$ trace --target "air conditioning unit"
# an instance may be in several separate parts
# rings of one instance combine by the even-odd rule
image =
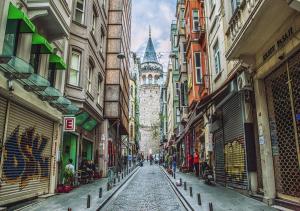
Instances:
[[[253,90],[252,85],[252,81],[251,76],[248,72],[244,71],[238,76],[237,81],[238,91],[248,90],[252,91]]]

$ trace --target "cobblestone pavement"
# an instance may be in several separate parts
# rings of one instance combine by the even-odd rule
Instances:
[[[163,173],[157,165],[151,165],[145,164],[133,178],[124,188],[110,203],[107,207],[102,210],[111,211],[162,211],[160,210],[169,211],[185,210],[182,206],[179,200],[176,195],[173,191]]]

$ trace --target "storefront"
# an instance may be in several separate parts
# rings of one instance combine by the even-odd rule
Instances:
[[[255,171],[256,162],[256,158],[253,147],[250,143],[254,143],[253,134],[253,130],[247,128],[253,128],[251,123],[245,123],[244,114],[244,105],[243,92],[238,92],[236,88],[236,80],[233,80],[219,97],[215,99],[215,111],[211,118],[212,125],[211,126],[211,133],[213,133],[214,154],[216,182],[223,185],[245,190],[249,189],[249,174],[248,170]],[[247,167],[247,153],[249,153],[249,161],[251,169]],[[246,150],[246,138],[250,144]]]
[[[265,79],[266,94],[268,107],[270,133],[271,141],[272,153],[275,175],[275,184],[278,198],[279,197],[300,202],[300,154],[299,149],[300,109],[300,90],[299,86],[300,82],[300,50],[289,57],[286,61],[281,64],[268,76]]]

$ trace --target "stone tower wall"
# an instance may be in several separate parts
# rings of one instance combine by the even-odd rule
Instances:
[[[156,84],[140,85],[139,91],[140,103],[140,119],[141,129],[140,127],[141,136],[140,149],[146,157],[149,153],[151,148],[153,154],[159,153],[159,129],[160,97],[160,86]],[[157,132],[157,136],[158,137],[154,138],[154,130],[153,126],[157,126],[156,130]]]

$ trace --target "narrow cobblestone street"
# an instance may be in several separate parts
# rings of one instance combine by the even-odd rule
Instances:
[[[158,210],[171,211],[184,210],[179,200],[174,192],[168,183],[166,178],[163,173],[157,165],[150,165],[145,162],[145,166],[140,169],[130,182],[126,185],[122,191],[118,194],[112,200],[104,209],[110,211],[126,211],[139,210],[143,211]]]

